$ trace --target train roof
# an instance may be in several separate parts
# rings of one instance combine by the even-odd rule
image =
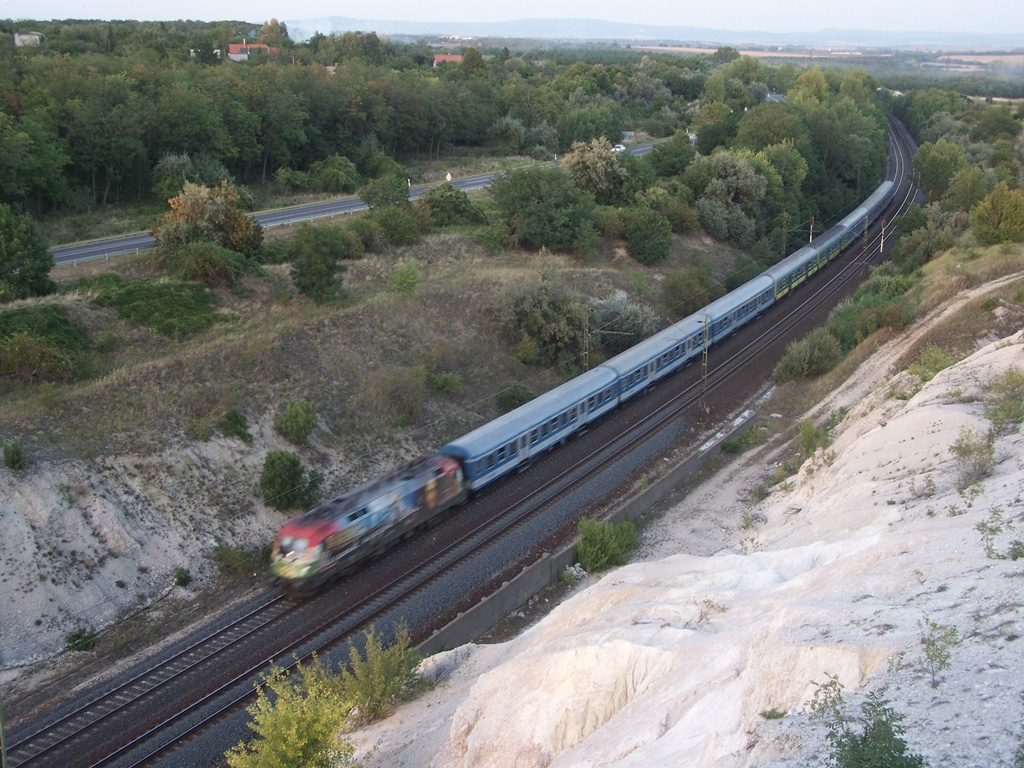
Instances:
[[[879,187],[854,210],[841,220],[840,225],[850,228],[868,216],[878,204],[884,201],[894,186],[892,181],[884,181]]]
[[[701,313],[707,313],[712,324],[748,301],[759,296],[766,291],[774,289],[774,281],[764,273],[763,273],[716,300],[704,308]]]
[[[439,453],[466,459],[484,454],[511,441],[517,436],[539,425],[561,411],[560,404],[568,407],[583,400],[615,383],[617,375],[609,369],[599,366],[551,390],[465,435],[452,441],[440,449]]]
[[[620,377],[657,357],[676,344],[688,338],[695,333],[701,332],[704,326],[704,313],[694,313],[644,340],[603,363],[601,367],[607,367],[617,372]]]
[[[777,282],[792,271],[797,265],[809,260],[816,260],[818,249],[812,244],[808,244],[765,270],[762,275],[767,276]]]

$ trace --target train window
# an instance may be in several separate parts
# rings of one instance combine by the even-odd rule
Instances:
[[[553,432],[557,430],[558,426],[558,416],[552,418],[550,424],[550,430]]]
[[[487,468],[489,469],[493,468],[495,461],[495,457],[493,452],[487,456]]]
[[[516,449],[516,445],[515,441],[508,444],[506,452],[508,457],[512,457],[516,455],[517,451]]]
[[[563,412],[559,417],[560,426],[564,427],[568,421],[568,412]]]
[[[535,428],[530,432],[530,440],[531,444],[535,444],[539,438],[539,429]]]
[[[499,448],[497,452],[497,460],[499,463],[505,459],[505,446]]]

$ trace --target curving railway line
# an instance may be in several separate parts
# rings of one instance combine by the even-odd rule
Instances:
[[[714,347],[703,386],[699,364],[687,367],[633,400],[550,455],[451,513],[434,528],[395,548],[361,570],[298,604],[265,591],[214,626],[139,664],[118,679],[78,694],[13,729],[7,744],[10,768],[58,766],[73,768],[215,765],[226,748],[249,735],[244,708],[253,696],[253,684],[271,661],[286,667],[315,653],[331,661],[347,658],[348,639],[373,623],[383,628],[403,619],[420,639],[475,602],[543,550],[571,535],[580,516],[593,511],[596,501],[612,497],[671,448],[703,440],[696,427],[700,400],[717,416],[734,412],[762,387],[786,345],[823,321],[829,310],[863,280],[869,266],[882,260],[882,221],[892,221],[916,195],[907,178],[914,145],[902,124],[890,121],[892,148],[887,178],[895,181],[899,192],[884,216],[836,262],[730,339]],[[897,229],[889,225],[883,234],[887,245]]]

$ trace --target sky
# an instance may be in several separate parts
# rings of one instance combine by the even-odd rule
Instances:
[[[338,16],[362,19],[424,21],[504,21],[535,18],[586,19],[744,31],[793,32],[814,31],[827,28],[896,31],[922,31],[1012,33],[1024,33],[1024,3],[1019,0],[879,0],[787,0],[773,3],[762,0],[717,0],[685,3],[674,0],[522,0],[512,3],[484,2],[477,0],[451,0],[431,3],[420,0],[377,0],[371,4],[323,0],[119,0],[0,0],[0,19],[48,19],[81,18],[156,20],[193,19],[209,21],[232,19],[259,22],[273,18],[286,21]]]

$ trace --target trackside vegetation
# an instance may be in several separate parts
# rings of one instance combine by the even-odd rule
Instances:
[[[409,700],[429,687],[429,682],[416,673],[420,658],[411,645],[407,627],[401,625],[396,628],[392,642],[386,644],[373,626],[351,645],[349,663],[335,672],[315,656],[308,663],[296,663],[293,671],[274,665],[256,686],[257,700],[248,708],[253,720],[248,724],[257,736],[252,741],[239,743],[224,755],[231,768],[290,768],[297,765],[327,768],[356,765],[353,747],[341,734],[345,731],[380,719],[401,702]]]

